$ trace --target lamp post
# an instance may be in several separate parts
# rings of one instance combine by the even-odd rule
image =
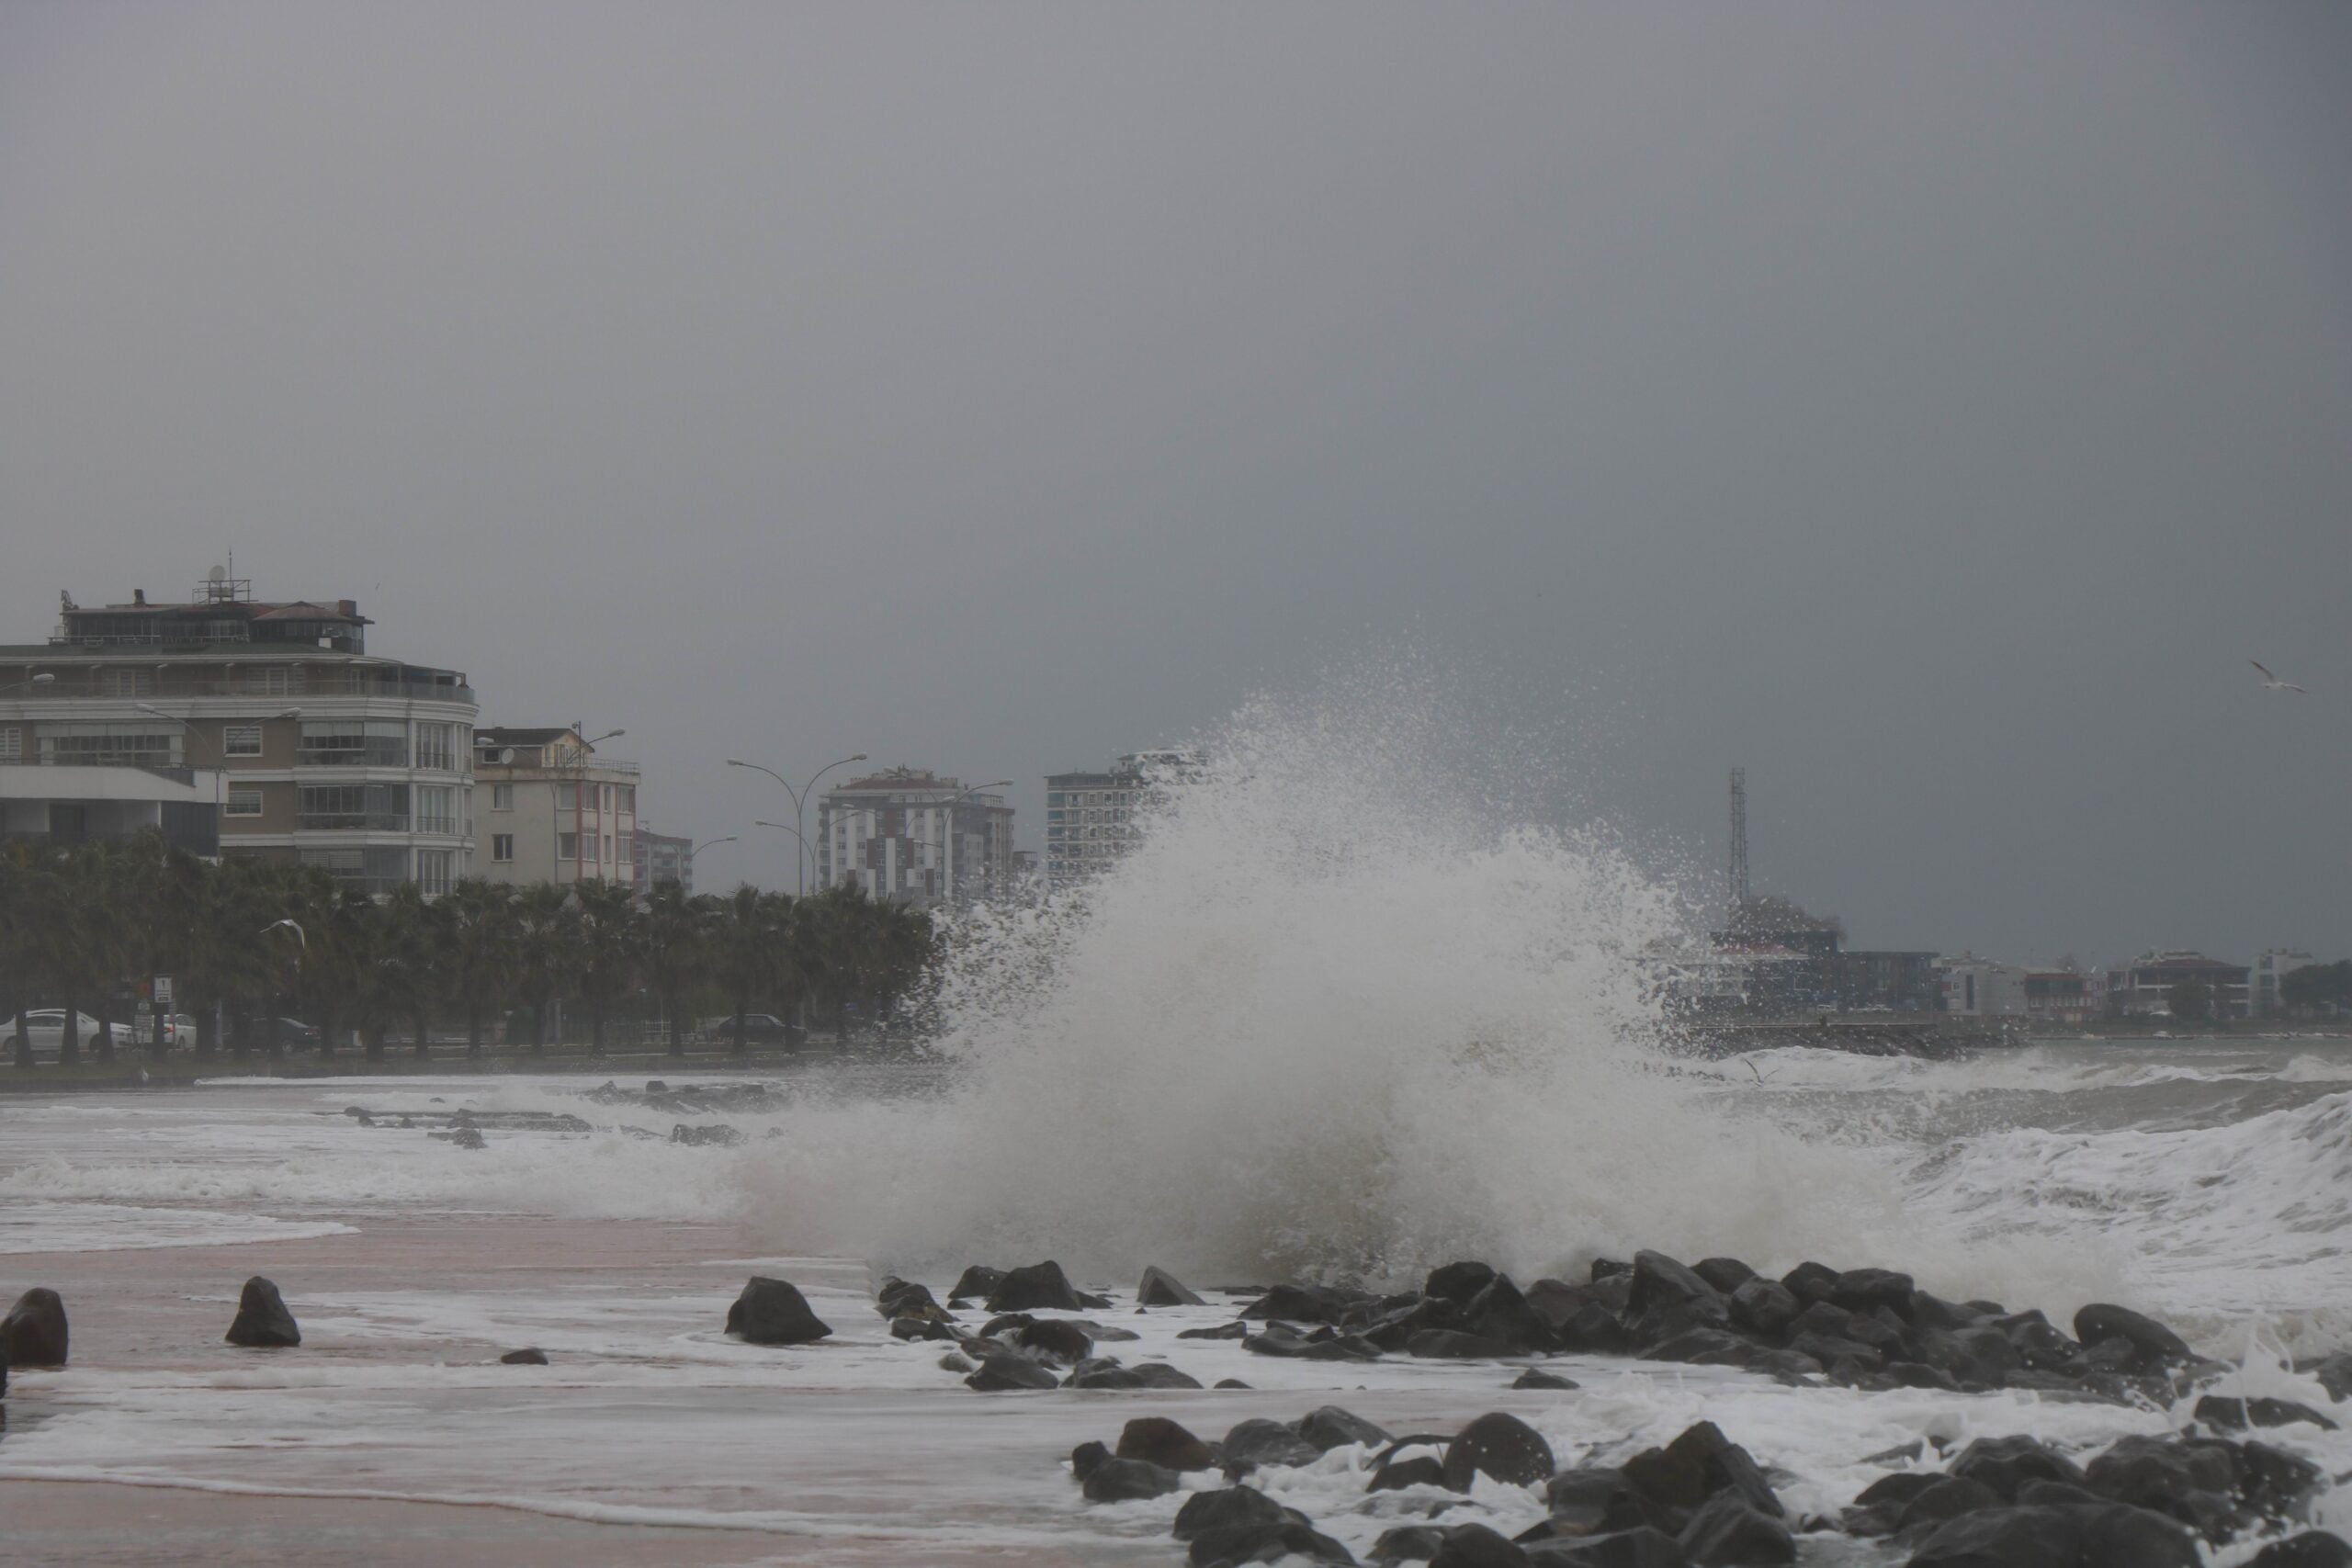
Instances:
[[[559,774],[568,771],[574,794],[574,829],[575,849],[573,883],[580,881],[578,855],[582,817],[580,794],[595,744],[626,735],[626,728],[617,728],[593,738],[583,738],[571,752],[568,766],[558,770]],[[552,844],[556,882],[562,881],[563,862],[560,852],[560,790],[566,780],[560,776],[550,780]]]
[[[800,835],[805,826],[805,803],[808,795],[824,775],[837,768],[868,760],[866,754],[859,753],[831,762],[812,775],[806,784],[796,790],[789,781],[773,769],[735,758],[725,759],[727,765],[749,769],[764,773],[785,787],[796,808],[795,835]],[[797,897],[806,897],[805,868],[797,861]]]
[[[702,850],[721,843],[738,841],[738,835],[728,835],[708,840],[690,846],[684,856],[688,877],[691,877],[695,859]]]

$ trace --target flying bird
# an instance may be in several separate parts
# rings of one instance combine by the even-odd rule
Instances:
[[[259,934],[266,935],[276,930],[283,928],[292,930],[303,950],[307,952],[307,938],[302,927],[296,921],[289,918],[283,918],[262,929]]]
[[[2258,661],[2250,659],[2249,662],[2262,676],[2262,689],[2268,691],[2281,691],[2307,694],[2304,687],[2280,680],[2267,668]]]

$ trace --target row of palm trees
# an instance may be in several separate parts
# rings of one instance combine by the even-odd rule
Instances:
[[[675,882],[658,885],[640,901],[628,886],[601,882],[518,886],[468,879],[429,901],[410,883],[379,898],[298,863],[237,856],[211,863],[170,848],[154,833],[56,849],[28,839],[0,843],[0,1035],[13,1038],[18,1065],[31,1063],[23,1010],[47,1004],[98,1020],[93,1050],[109,1060],[125,981],[165,974],[175,978],[175,1009],[194,1017],[198,1054],[281,1053],[288,1016],[315,1022],[321,1052],[356,1032],[368,1057],[382,1057],[392,1031],[407,1032],[424,1055],[435,1024],[462,1024],[469,1055],[510,1016],[540,1051],[559,1004],[586,1015],[590,1045],[602,1051],[610,1021],[650,1000],[666,1024],[668,1049],[684,1054],[689,1016],[700,1005],[732,1014],[731,1046],[747,1048],[745,1015],[758,1010],[831,1022],[842,1043],[858,1018],[886,1026],[915,991],[933,957],[935,933],[928,917],[843,886],[797,899],[745,886],[726,896],[687,897]],[[63,1060],[79,1058],[75,1029],[62,1031]]]

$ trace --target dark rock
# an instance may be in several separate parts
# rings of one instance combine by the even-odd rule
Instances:
[[[1930,1388],[1957,1393],[1961,1391],[1958,1382],[1950,1374],[1938,1368],[1919,1362],[1891,1360],[1886,1364],[1883,1375],[1895,1386],[1917,1388]]]
[[[1447,1447],[1443,1468],[1446,1485],[1456,1491],[1468,1492],[1473,1476],[1481,1472],[1509,1484],[1532,1485],[1549,1479],[1555,1467],[1554,1456],[1544,1438],[1526,1423],[1506,1413],[1491,1412],[1473,1419]]]
[[[1748,1370],[1768,1374],[1785,1383],[1801,1383],[1823,1374],[1825,1369],[1819,1361],[1800,1352],[1781,1349],[1759,1351],[1748,1364]]]
[[[1446,1529],[1440,1548],[1430,1561],[1430,1568],[1523,1568],[1528,1562],[1527,1553],[1519,1546],[1484,1524],[1469,1523]]]
[[[968,1387],[979,1392],[996,1392],[1026,1389],[1052,1389],[1059,1384],[1054,1371],[1030,1358],[1012,1351],[999,1351],[985,1356],[978,1366],[965,1381]]]
[[[926,1287],[919,1283],[904,1280],[893,1276],[886,1279],[876,1293],[877,1312],[886,1318],[915,1316],[944,1322],[951,1315],[936,1301]]]
[[[1431,1270],[1426,1278],[1422,1292],[1428,1296],[1462,1303],[1467,1303],[1497,1277],[1497,1271],[1487,1264],[1476,1261],[1462,1261],[1444,1265]]]
[[[960,1351],[951,1350],[941,1357],[936,1364],[944,1371],[960,1375],[968,1374],[976,1370],[975,1363]]]
[[[1529,1549],[1529,1562],[1535,1568],[1686,1568],[1689,1562],[1675,1536],[1646,1526],[1579,1540],[1559,1540]]]
[[[1152,1416],[1132,1419],[1125,1425],[1114,1451],[1116,1458],[1146,1461],[1177,1472],[1215,1468],[1218,1458],[1207,1444],[1174,1420],[1164,1417]]]
[[[1692,1364],[1747,1366],[1765,1352],[1751,1341],[1726,1330],[1693,1327],[1643,1350],[1641,1359]]]
[[[1249,1333],[1247,1324],[1238,1321],[1210,1327],[1179,1330],[1178,1338],[1212,1340],[1236,1340],[1245,1338]]]
[[[1589,1266],[1589,1280],[1596,1283],[1611,1278],[1630,1278],[1633,1265],[1621,1260],[1596,1258]]]
[[[1405,1342],[1405,1352],[1413,1357],[1428,1359],[1502,1359],[1519,1353],[1512,1346],[1477,1334],[1444,1329],[1424,1329],[1410,1336]]]
[[[1977,1314],[1966,1308],[1914,1288],[1908,1315],[1913,1325],[1922,1328],[1952,1329],[1968,1326],[1977,1321]]]
[[[1616,1311],[1597,1298],[1587,1302],[1555,1329],[1556,1343],[1561,1349],[1593,1354],[1624,1354],[1635,1348],[1635,1337],[1624,1328]]]
[[[1803,1305],[1786,1287],[1773,1280],[1756,1279],[1743,1283],[1730,1293],[1730,1314],[1735,1324],[1752,1333],[1776,1339],[1784,1337],[1803,1310]]]
[[[1741,1260],[1730,1258],[1716,1257],[1702,1259],[1690,1266],[1692,1271],[1720,1293],[1729,1297],[1742,1285],[1758,1278],[1757,1271]]]
[[[2318,1531],[2309,1531],[2268,1544],[2252,1559],[2247,1568],[2352,1568],[2352,1547],[2335,1535]]]
[[[2352,1397],[2352,1351],[2342,1351],[2321,1359],[2298,1362],[2295,1370],[2315,1377],[2333,1401],[2341,1402]]]
[[[1216,1568],[1219,1565],[1269,1562],[1301,1557],[1314,1562],[1352,1565],[1354,1559],[1341,1544],[1317,1532],[1302,1518],[1275,1523],[1254,1523],[1208,1530],[1192,1540],[1188,1559],[1193,1568]]]
[[[1810,1358],[1832,1370],[1840,1359],[1855,1362],[1866,1372],[1874,1372],[1883,1368],[1884,1359],[1878,1350],[1860,1342],[1810,1333],[1802,1333],[1792,1337],[1786,1348]]]
[[[1366,1486],[1367,1492],[1400,1489],[1415,1485],[1445,1486],[1442,1461],[1436,1456],[1423,1454],[1378,1465]]]
[[[2120,1338],[2134,1346],[2149,1367],[2187,1365],[2197,1359],[2184,1339],[2165,1325],[2132,1310],[2109,1303],[2091,1303],[2080,1308],[2073,1320],[2076,1337],[2086,1347],[2106,1339]]]
[[[478,1128],[461,1125],[447,1132],[434,1132],[427,1135],[432,1138],[448,1142],[458,1148],[481,1149],[486,1147],[486,1139]]]
[[[1639,1340],[1654,1343],[1695,1327],[1724,1327],[1730,1324],[1728,1305],[1723,1295],[1685,1265],[1662,1254],[1647,1250],[1637,1253],[1624,1315],[1627,1328]]]
[[[799,1291],[786,1280],[757,1276],[751,1278],[727,1314],[725,1331],[757,1345],[794,1345],[812,1342],[831,1336],[831,1327],[815,1315]]]
[[[1731,1492],[1758,1511],[1777,1518],[1784,1507],[1746,1450],[1728,1441],[1713,1422],[1701,1422],[1685,1430],[1665,1448],[1644,1450],[1626,1461],[1622,1468],[1628,1483],[1660,1510],[1660,1518],[1670,1519],[1699,1507],[1716,1494]]]
[[[1079,1362],[1061,1382],[1063,1387],[1091,1390],[1131,1390],[1145,1387],[1142,1380],[1132,1371],[1119,1364],[1114,1357],[1091,1357]]]
[[[1148,1307],[1204,1304],[1203,1299],[1187,1288],[1172,1275],[1156,1266],[1148,1266],[1145,1270],[1136,1293],[1138,1305]]]
[[[1881,1269],[1860,1269],[1841,1272],[1830,1285],[1829,1300],[1850,1311],[1866,1314],[1881,1305],[1907,1319],[1911,1310],[1914,1282],[1909,1275]]]
[[[1605,1307],[1612,1314],[1622,1315],[1626,1310],[1633,1286],[1633,1275],[1629,1267],[1617,1273],[1597,1276],[1584,1288],[1589,1298]]]
[[[2262,1442],[2248,1440],[2232,1450],[2240,1468],[2240,1495],[2249,1507],[2268,1517],[2278,1518],[2295,1507],[2319,1485],[2324,1476],[2316,1465]]]
[[[1935,1362],[1962,1381],[1997,1387],[2024,1364],[2015,1343],[2003,1331],[1987,1324],[1939,1336],[1923,1336],[1923,1344],[1949,1344],[1956,1348],[1956,1359],[1953,1363]]]
[[[1281,1358],[1322,1360],[1377,1360],[1382,1353],[1377,1347],[1357,1336],[1339,1334],[1326,1325],[1310,1336],[1300,1336],[1282,1323],[1272,1323],[1260,1335],[1243,1337],[1243,1348],[1254,1353]]]
[[[2051,1371],[2064,1368],[2079,1357],[2083,1348],[2052,1326],[2038,1310],[1995,1320],[1993,1325],[2001,1328],[2017,1350],[2023,1364],[2031,1371]]]
[[[1780,1282],[1801,1303],[1806,1303],[1831,1299],[1840,1273],[1817,1262],[1808,1261],[1800,1264],[1782,1277]]]
[[[70,1337],[67,1316],[58,1292],[44,1286],[27,1289],[0,1321],[0,1363],[15,1367],[58,1367],[67,1364]]]
[[[1156,1497],[1182,1489],[1181,1478],[1174,1471],[1146,1461],[1114,1457],[1095,1464],[1082,1482],[1082,1492],[1089,1501],[1106,1503]]]
[[[1964,1515],[2004,1506],[2005,1500],[1984,1483],[1964,1477],[1948,1475],[1937,1478],[1899,1506],[1895,1514],[1896,1529],[1908,1531],[1924,1527],[1934,1527]]]
[[[1081,1331],[1097,1343],[1136,1341],[1142,1337],[1134,1330],[1113,1324],[1106,1324],[1086,1318],[1075,1318],[1051,1321],[1066,1322]]]
[[[2013,1501],[2025,1480],[2052,1480],[2080,1486],[2085,1481],[2084,1472],[2072,1461],[2029,1435],[1973,1440],[1950,1465],[1950,1473],[1983,1483],[2006,1503]]]
[[[1108,1448],[1100,1441],[1088,1441],[1078,1446],[1072,1450],[1069,1461],[1074,1480],[1082,1484],[1094,1470],[1113,1457]]]
[[[1577,1310],[1594,1299],[1587,1289],[1553,1278],[1544,1278],[1534,1281],[1525,1289],[1524,1295],[1529,1304],[1542,1315],[1556,1330],[1572,1317]]]
[[[2231,1527],[2232,1501],[2242,1482],[2237,1456],[2224,1444],[2188,1444],[2177,1438],[2132,1436],[2120,1438],[2084,1466],[2085,1485],[2100,1498],[2160,1512],[2218,1540]]]
[[[1227,1434],[1220,1446],[1227,1471],[1238,1474],[1260,1466],[1296,1466],[1313,1463],[1322,1452],[1284,1424],[1262,1418],[1250,1418],[1237,1424]]]
[[[1581,1386],[1566,1377],[1529,1367],[1510,1385],[1515,1389],[1542,1390],[1575,1390]]]
[[[2076,1568],[2085,1527],[2078,1510],[2060,1507],[1998,1507],[1968,1513],[1945,1523],[1930,1534],[1909,1561],[1907,1568]]]
[[[1018,1268],[1002,1274],[986,1298],[988,1311],[997,1314],[1039,1310],[1081,1311],[1081,1302],[1057,1261],[1047,1261]]]
[[[1286,1507],[1257,1488],[1235,1486],[1193,1494],[1180,1507],[1170,1530],[1176,1540],[1188,1541],[1207,1531],[1243,1525],[1305,1521],[1305,1516]]]
[[[1248,1390],[1253,1386],[1239,1379],[1227,1377],[1220,1380],[1212,1386],[1216,1389],[1230,1389]]]
[[[1321,1451],[1350,1445],[1382,1445],[1392,1441],[1392,1435],[1374,1423],[1337,1405],[1325,1405],[1308,1413],[1294,1427],[1299,1437]]]
[[[1883,1476],[1856,1496],[1853,1504],[1858,1506],[1893,1506],[1898,1509],[1929,1489],[1949,1480],[1946,1476],[1932,1472],[1904,1472]]]
[[[301,1343],[299,1327],[275,1283],[257,1274],[247,1280],[242,1289],[238,1311],[225,1337],[226,1343],[247,1348],[276,1348],[297,1347]]]
[[[1238,1315],[1244,1319],[1280,1320],[1284,1322],[1338,1324],[1351,1306],[1363,1298],[1328,1288],[1284,1283],[1271,1288],[1256,1301],[1243,1307]]]
[[[1426,1561],[1433,1557],[1444,1542],[1446,1532],[1443,1528],[1430,1525],[1395,1527],[1383,1532],[1369,1550],[1369,1561],[1376,1565],[1406,1561]]]
[[[951,1300],[984,1300],[993,1293],[1004,1277],[1004,1271],[978,1265],[972,1265],[966,1269],[949,1292]]]
[[[2251,1427],[2267,1428],[2308,1422],[2326,1430],[2337,1430],[2337,1423],[2327,1416],[2299,1403],[2267,1396],[2247,1400],[2226,1396],[2207,1395],[2199,1399],[2193,1413],[2196,1419],[2222,1430],[2244,1430]]]
[[[673,1144],[697,1146],[731,1146],[744,1142],[744,1134],[732,1125],[722,1123],[698,1124],[678,1123],[673,1125],[670,1140]],[[480,1146],[480,1134],[475,1134],[476,1142],[469,1146]]]
[[[1555,1331],[1549,1319],[1532,1306],[1507,1276],[1497,1274],[1460,1309],[1463,1322],[1471,1331],[1510,1345],[1519,1353],[1544,1352],[1556,1348]]]
[[[544,1350],[535,1348],[527,1348],[508,1352],[501,1356],[500,1363],[509,1365],[548,1365],[548,1359]]]
[[[1012,1343],[1047,1361],[1064,1365],[1074,1365],[1092,1353],[1093,1342],[1084,1330],[1068,1320],[1035,1320],[1020,1326],[1013,1333]]]
[[[1095,1373],[1084,1372],[1087,1362],[1073,1371],[1069,1385],[1080,1388],[1196,1389],[1203,1387],[1198,1380],[1165,1362],[1147,1362],[1132,1368],[1104,1365]],[[1109,1381],[1093,1381],[1104,1372],[1116,1375]]]
[[[1780,1519],[1755,1509],[1733,1491],[1718,1493],[1699,1509],[1679,1538],[1685,1557],[1698,1568],[1761,1568],[1795,1562],[1797,1551],[1792,1534]]]
[[[888,1330],[892,1337],[903,1341],[953,1341],[960,1337],[950,1324],[915,1315],[892,1318]]]
[[[1546,1505],[1549,1517],[1546,1537],[1602,1534],[1669,1522],[1674,1516],[1658,1507],[1633,1486],[1621,1468],[1588,1467],[1559,1472],[1546,1484]]]
[[[2111,1501],[2086,1488],[2054,1481],[2035,1480],[2026,1482],[2019,1489],[2018,1502],[2019,1506],[2105,1506]]]

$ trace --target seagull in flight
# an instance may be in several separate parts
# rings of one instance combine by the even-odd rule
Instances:
[[[302,927],[296,921],[289,918],[279,919],[262,929],[260,934],[264,935],[281,928],[289,929],[293,931],[303,950],[307,951],[307,938]]]
[[[2249,659],[2250,662],[2262,677],[2262,689],[2267,691],[2279,691],[2308,694],[2303,687],[2279,679],[2267,668],[2258,661]]]

